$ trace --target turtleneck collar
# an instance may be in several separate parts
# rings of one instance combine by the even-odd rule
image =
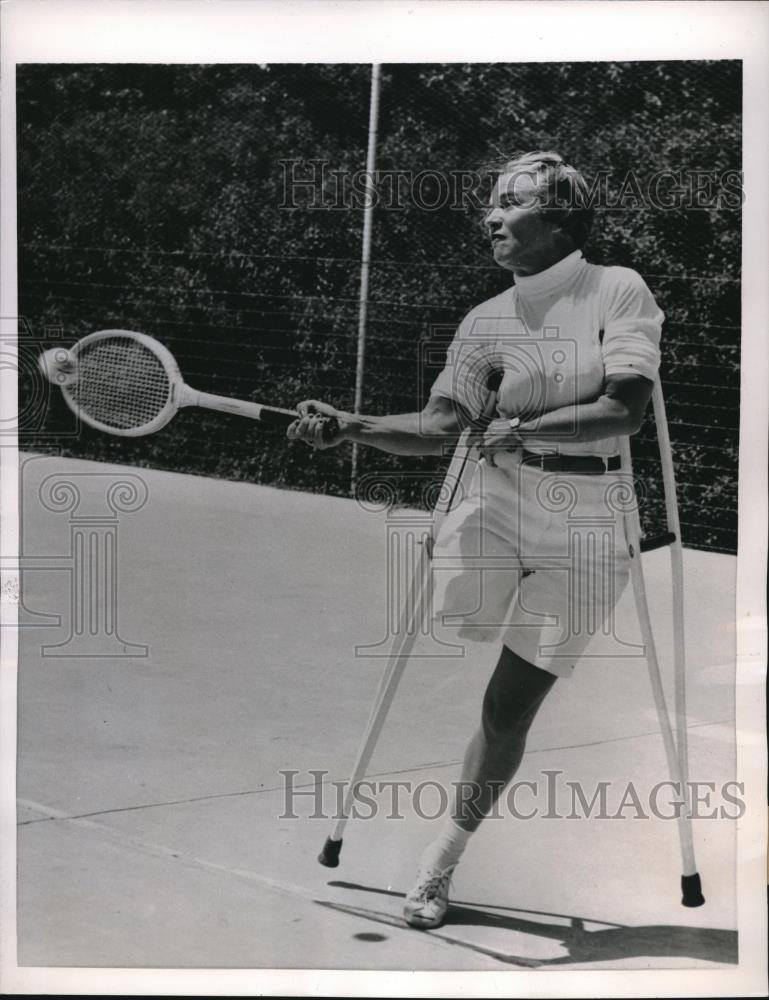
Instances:
[[[583,264],[582,250],[575,250],[548,268],[535,274],[515,277],[515,289],[525,297],[544,295],[552,292],[567,282],[573,277]]]

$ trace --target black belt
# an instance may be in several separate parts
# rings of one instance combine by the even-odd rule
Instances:
[[[521,464],[532,465],[542,470],[585,475],[599,475],[620,470],[621,466],[621,456],[613,456],[607,459],[597,456],[586,456],[562,454],[538,454],[523,450]]]

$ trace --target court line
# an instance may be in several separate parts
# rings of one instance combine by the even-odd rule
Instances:
[[[36,811],[51,813],[37,818],[18,821],[17,827],[66,820],[82,820],[97,816],[126,813],[136,811],[257,795],[282,790],[286,786],[279,784],[260,788],[196,796],[178,800],[171,800],[98,810],[77,814],[60,813],[22,799],[17,800],[18,804],[32,808]],[[541,748],[527,752],[528,757],[544,753],[583,748],[659,736],[659,729],[651,732],[574,744]],[[426,762],[415,766],[366,774],[369,779],[417,772],[431,768],[438,769],[458,766],[462,761],[458,758],[453,760]],[[688,730],[733,724],[733,720],[717,720],[712,722],[695,723],[689,726]],[[295,789],[312,788],[317,786],[315,781],[291,785]],[[324,786],[343,779],[327,778],[319,783]]]
[[[19,803],[27,808],[48,814],[51,819],[62,820],[76,827],[95,833],[124,847],[132,848],[141,854],[160,859],[178,861],[186,865],[215,873],[228,875],[269,888],[281,893],[293,895],[312,901],[316,898],[313,893],[298,886],[280,882],[247,870],[232,867],[205,860],[176,849],[145,841],[135,836],[83,817],[72,817],[61,811],[30,800],[19,799]]]
[[[317,890],[312,890],[290,883],[286,883],[260,875],[251,870],[228,866],[203,859],[189,853],[143,840],[135,836],[83,817],[70,817],[60,811],[29,800],[18,800],[27,808],[51,814],[50,818],[64,821],[76,827],[95,834],[124,848],[133,849],[136,853],[152,858],[179,863],[192,869],[218,875],[222,875],[267,889],[281,896],[287,896],[307,902],[326,904],[317,898]],[[432,941],[434,946],[442,948],[444,944],[435,935],[426,934],[423,939]],[[404,931],[414,932],[396,918],[392,918],[393,925]],[[453,943],[462,945],[461,940]]]

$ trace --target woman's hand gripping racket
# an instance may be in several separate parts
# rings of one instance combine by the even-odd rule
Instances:
[[[299,417],[295,411],[198,391],[186,385],[176,362],[170,351],[150,336],[132,331],[106,330],[85,336],[68,351],[57,347],[41,356],[41,368],[52,383],[60,385],[66,404],[88,425],[109,434],[132,437],[153,433],[166,425],[180,408],[194,406],[256,419],[274,427],[287,428]],[[322,436],[331,440],[339,430],[337,421],[330,417],[325,419]]]

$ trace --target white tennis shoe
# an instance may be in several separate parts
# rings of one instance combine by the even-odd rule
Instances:
[[[403,914],[407,924],[415,928],[428,929],[439,927],[443,923],[449,904],[449,889],[453,873],[456,865],[451,865],[442,870],[432,869],[420,870],[415,885],[406,897]]]

